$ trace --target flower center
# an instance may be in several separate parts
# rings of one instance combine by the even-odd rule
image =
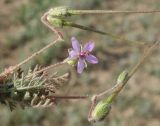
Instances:
[[[85,58],[88,54],[88,52],[80,52],[79,57],[81,58]]]

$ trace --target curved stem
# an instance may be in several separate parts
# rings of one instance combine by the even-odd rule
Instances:
[[[157,42],[151,46],[144,54],[139,62],[133,67],[129,73],[130,74],[127,74],[122,82],[117,82],[117,84],[111,89],[114,89],[110,95],[100,102],[96,106],[96,103],[95,103],[97,99],[105,95],[107,94],[105,93],[109,93],[107,92],[111,90],[110,89],[108,90],[103,91],[103,92],[93,96],[91,100],[91,105],[88,115],[88,120],[91,121],[95,119],[95,117],[92,117],[92,111],[93,113],[96,108],[97,113],[100,113],[101,111],[101,114],[97,115],[96,119],[97,118],[101,118],[102,115],[103,118],[104,114],[106,117],[106,111],[109,111],[108,108],[116,98],[120,92],[127,83],[129,80],[140,67],[144,62],[146,59],[152,52],[155,48],[159,46],[160,42]],[[103,100],[103,103],[105,103],[101,108],[98,106]],[[105,111],[104,108],[105,108],[107,107],[107,108]],[[99,115],[100,117],[98,117]]]
[[[26,63],[37,56],[38,55],[46,50],[55,44],[59,41],[64,41],[62,36],[60,32],[55,29],[54,27],[50,27],[50,26],[46,20],[46,16],[48,15],[48,12],[44,14],[41,18],[42,23],[43,23],[51,29],[58,37],[56,40],[45,46],[45,47],[34,53],[30,56],[18,64],[14,66],[12,66],[10,67],[0,74],[0,82],[2,82],[6,80],[8,76],[12,75],[15,70],[16,70],[24,64]]]
[[[126,84],[129,80],[134,74],[141,66],[150,54],[158,47],[159,47],[160,43],[159,41],[155,43],[154,43],[151,47],[146,50],[144,54],[140,60],[131,70],[128,74],[128,75],[124,82],[120,83],[121,84],[117,84],[112,88],[114,89],[110,96],[105,100],[112,101],[116,98],[116,97]],[[111,90],[109,89],[110,90],[105,90],[105,91],[97,95],[96,94],[97,98],[98,98],[103,96],[107,94],[105,93],[109,93],[107,92]]]

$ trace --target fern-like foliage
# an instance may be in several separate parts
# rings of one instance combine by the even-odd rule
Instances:
[[[38,73],[36,72],[40,70],[40,67],[36,66],[32,71],[30,68],[26,74],[22,71],[20,70],[16,72],[10,82],[5,84],[0,85],[0,101],[1,103],[6,105],[12,110],[18,107],[24,108],[27,107],[34,107],[32,108],[39,107],[49,107],[55,105],[55,99],[53,99],[57,89],[63,84],[68,82],[69,78],[69,74],[67,73],[61,76],[55,76],[57,75],[51,76],[49,76],[46,72]],[[53,96],[52,100],[51,97],[51,96]]]

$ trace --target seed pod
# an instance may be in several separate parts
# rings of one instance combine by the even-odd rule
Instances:
[[[90,117],[89,121],[94,122],[102,121],[109,113],[111,109],[111,104],[107,102],[104,100],[102,101],[100,101],[95,107],[91,114],[91,119]]]
[[[124,80],[125,82],[128,77],[128,71],[124,70],[126,71],[124,71],[118,76],[117,83],[120,84],[124,82]]]

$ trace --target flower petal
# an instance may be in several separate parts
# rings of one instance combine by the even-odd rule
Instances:
[[[80,52],[80,45],[78,41],[75,37],[72,37],[71,40],[73,49],[77,52]]]
[[[84,51],[88,51],[91,52],[93,50],[94,46],[94,42],[89,42],[85,44],[83,49]]]
[[[74,59],[78,58],[78,55],[76,51],[75,50],[71,50],[70,52],[69,50],[69,58]]]
[[[84,59],[80,59],[78,60],[77,71],[78,73],[82,73],[85,67],[85,60]]]
[[[98,59],[93,55],[89,54],[91,55],[86,56],[86,58],[85,58],[89,63],[96,64],[98,63]]]

